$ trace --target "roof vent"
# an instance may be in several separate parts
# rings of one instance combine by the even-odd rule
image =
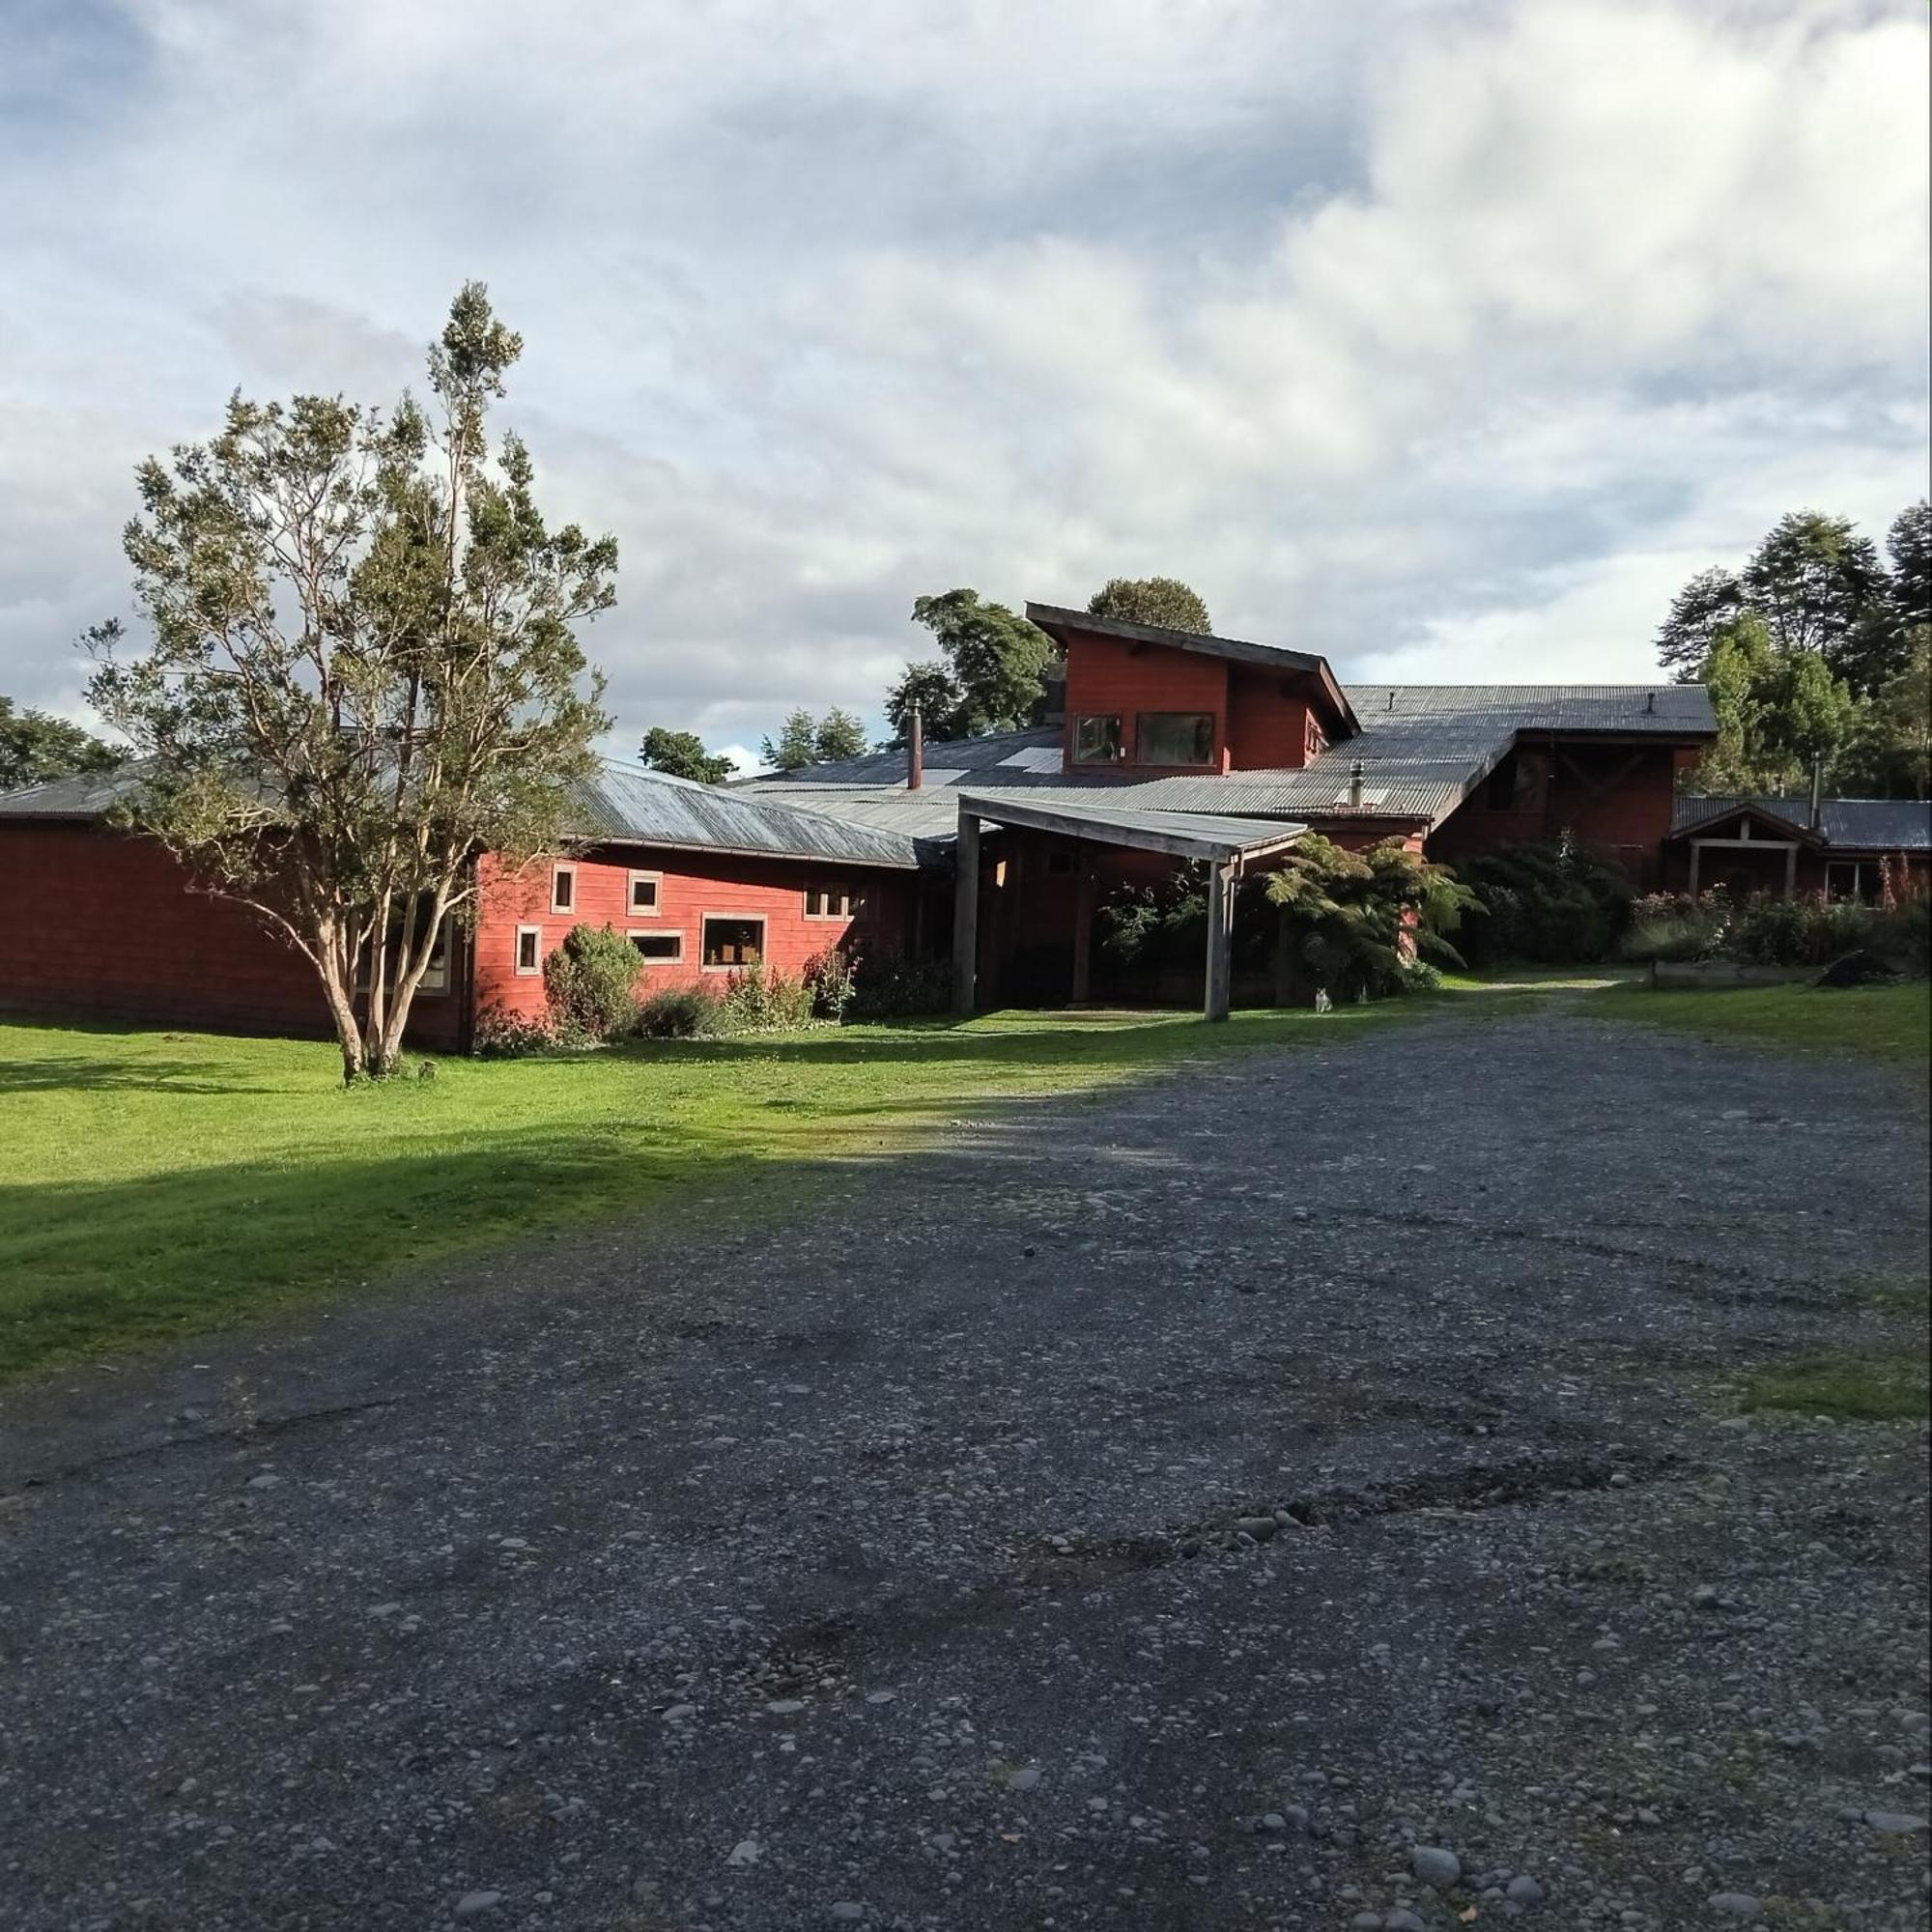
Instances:
[[[1359,809],[1363,803],[1365,775],[1362,763],[1358,758],[1350,766],[1349,782],[1348,801],[1350,809]]]
[[[1645,709],[1646,715],[1654,715],[1656,710],[1656,695],[1654,691],[1647,693]]]
[[[1392,713],[1394,709],[1394,690],[1392,686],[1387,692],[1385,709]]]

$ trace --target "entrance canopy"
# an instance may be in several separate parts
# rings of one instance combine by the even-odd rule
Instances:
[[[1236,882],[1247,861],[1270,856],[1293,846],[1308,830],[1300,822],[1136,810],[1105,796],[1046,789],[1029,794],[960,793],[958,800],[954,937],[954,1007],[963,1015],[976,1010],[979,945],[980,848],[981,822],[1205,862],[1212,868],[1209,882],[1205,1012],[1209,1021],[1226,1019],[1230,1008],[1233,913]]]

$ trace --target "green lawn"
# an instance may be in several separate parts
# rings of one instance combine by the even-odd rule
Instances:
[[[849,1027],[778,1038],[646,1045],[538,1062],[440,1061],[436,1079],[345,1092],[328,1044],[0,1023],[0,1381],[52,1363],[211,1329],[327,1292],[384,1284],[412,1262],[564,1224],[695,1208],[726,1193],[735,1216],[772,1209],[788,1168],[813,1157],[885,1155],[908,1150],[965,1107],[1053,1092],[1101,1088],[1189,1054],[1337,1037],[1385,1021],[1401,1009],[1350,1008],[1331,1013],[1243,1013],[1220,1028],[1187,1015],[995,1015],[961,1026]]]
[[[1643,984],[1617,985],[1590,995],[1579,1010],[1601,1016],[1642,1021],[1690,1031],[1715,1040],[1757,1041],[1782,1049],[1847,1053],[1884,1062],[1923,1076],[1932,1063],[1932,985],[1924,981],[1847,989],[1814,988],[1804,984],[1745,989],[1654,990]]]

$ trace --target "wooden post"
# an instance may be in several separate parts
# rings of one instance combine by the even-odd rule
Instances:
[[[1689,877],[1689,895],[1693,899],[1698,895],[1700,866],[1704,841],[1693,838],[1690,843]]]
[[[1210,871],[1208,895],[1208,920],[1207,945],[1205,1016],[1210,1022],[1226,1021],[1231,1007],[1232,922],[1235,871],[1233,860],[1214,863]]]
[[[1783,897],[1790,899],[1795,895],[1796,874],[1798,855],[1798,846],[1794,843],[1787,848]]]
[[[1094,905],[1094,880],[1087,868],[1085,847],[1076,847],[1074,862],[1077,869],[1074,881],[1072,952],[1070,1000],[1073,1005],[1086,1005],[1091,999],[1091,951]]]
[[[953,1009],[960,1017],[970,1017],[976,1009],[980,880],[980,821],[961,801],[955,848],[955,900],[953,945]]]

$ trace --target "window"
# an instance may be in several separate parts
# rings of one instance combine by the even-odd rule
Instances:
[[[520,976],[531,976],[541,973],[541,950],[542,934],[540,926],[525,925],[517,927],[515,945],[515,973]]]
[[[763,917],[706,916],[702,922],[701,938],[702,967],[709,970],[729,970],[762,964],[764,956],[765,922]]]
[[[679,932],[633,932],[628,935],[631,944],[638,953],[641,964],[648,966],[681,962],[683,957],[683,934]]]
[[[428,963],[418,983],[418,996],[447,995],[450,985],[450,920],[446,915],[435,936]],[[391,909],[387,934],[389,967],[394,970],[404,936],[405,907],[398,905]],[[359,992],[368,986],[371,963],[371,949],[364,947],[356,961],[355,985]],[[417,903],[417,920],[426,920],[434,901],[425,895]]]
[[[1832,902],[1850,901],[1874,902],[1881,896],[1881,869],[1879,861],[1829,861],[1826,869],[1826,898]]]
[[[1075,722],[1074,755],[1076,762],[1117,762],[1122,757],[1122,717],[1118,714],[1080,716]]]
[[[662,874],[658,872],[632,870],[628,876],[628,908],[632,915],[655,915],[660,909],[662,894]]]
[[[1136,762],[1146,765],[1181,766],[1203,766],[1212,764],[1215,752],[1215,719],[1213,713],[1141,713],[1137,720],[1136,742]]]
[[[574,865],[558,864],[553,867],[553,884],[551,911],[562,914],[571,913],[575,908],[576,868]]]
[[[816,920],[850,920],[860,916],[865,902],[863,896],[848,885],[815,885],[806,889],[804,899],[805,918]]]
[[[446,917],[437,930],[428,962],[418,985],[418,994],[432,996],[446,995],[450,985],[450,941],[449,923]]]

